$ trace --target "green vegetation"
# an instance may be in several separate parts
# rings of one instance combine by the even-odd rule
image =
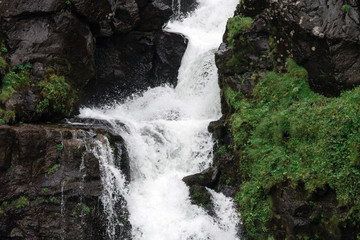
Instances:
[[[74,208],[73,207],[72,216],[75,217],[83,217],[91,213],[91,208],[84,203],[82,202],[77,204],[76,204]],[[93,208],[93,212],[94,214],[94,210]]]
[[[327,98],[311,91],[307,83],[307,71],[298,65],[290,58],[287,62],[288,71],[284,74],[279,74],[273,71],[269,72],[260,80],[254,90],[254,99],[250,100],[245,98],[240,92],[234,92],[229,88],[224,91],[227,103],[233,107],[235,112],[231,117],[231,131],[234,138],[234,149],[241,157],[239,170],[242,175],[243,184],[235,199],[240,202],[240,212],[245,226],[251,239],[265,239],[269,231],[268,226],[272,217],[272,209],[269,193],[270,189],[278,184],[286,182],[295,187],[300,183],[305,184],[305,190],[309,196],[319,190],[329,187],[336,192],[339,207],[345,207],[349,209],[347,216],[337,216],[339,222],[352,225],[360,222],[360,179],[360,87],[344,92],[339,98]],[[325,227],[334,228],[331,219],[324,219]]]
[[[45,172],[49,175],[54,173],[59,169],[60,165],[61,164],[56,164]]]
[[[40,196],[42,197],[37,197],[35,201],[36,204],[40,204],[46,202],[47,202],[47,201],[46,197]]]
[[[57,144],[56,146],[58,151],[62,151],[63,149],[63,145],[61,144]]]
[[[50,191],[49,190],[46,186],[44,189],[43,187],[43,191],[46,193]]]
[[[17,208],[23,208],[28,205],[29,205],[29,200],[24,196],[20,196],[19,198],[13,201],[12,202],[11,204]]]
[[[112,152],[115,152],[116,151],[116,147],[114,145],[110,145]]]
[[[50,202],[57,204],[61,203],[60,202],[56,197],[52,196],[49,197]]]
[[[26,87],[30,85],[30,80],[29,76],[31,68],[32,67],[30,63],[28,63],[23,66],[24,65],[17,65],[13,67],[13,71],[10,72],[5,75],[2,81],[2,91],[0,95],[0,101],[4,103],[6,101],[19,89],[23,87]]]
[[[350,6],[346,4],[342,6],[341,10],[345,13],[347,14],[350,10]]]
[[[40,94],[43,99],[39,101],[36,109],[37,112],[49,112],[58,113],[62,116],[69,116],[73,111],[74,105],[77,98],[76,92],[71,87],[66,81],[64,76],[60,76],[51,73],[46,75],[45,79],[38,84],[42,89]]]
[[[37,204],[48,203],[53,203],[58,204],[61,202],[54,196],[49,196],[48,198],[43,196],[40,196],[39,198],[38,196],[34,202]]]
[[[7,65],[6,60],[2,57],[0,55],[0,71],[4,71],[6,69]]]
[[[227,152],[227,147],[224,145],[220,147],[217,152],[222,154]]]
[[[231,48],[233,47],[235,35],[239,33],[241,31],[243,31],[251,28],[253,20],[249,17],[243,17],[240,15],[234,17],[229,19],[227,25],[228,35],[227,39],[229,44],[230,49]]]
[[[66,0],[65,2],[67,5],[71,5],[71,1],[70,0]]]
[[[90,206],[89,208],[86,204],[82,203],[81,204],[81,209],[83,213],[88,214],[90,213]]]
[[[18,91],[23,88],[30,86],[30,73],[32,66],[29,62],[24,65],[18,65],[14,66],[12,70],[5,75],[2,80],[2,87],[0,97],[0,103],[4,104]],[[15,112],[11,110],[5,110],[0,107],[0,124],[4,124],[15,121]],[[0,56],[0,71],[6,69],[7,67],[6,61]]]
[[[105,137],[107,138],[109,142],[111,141],[111,137],[109,133],[105,133]]]
[[[229,185],[231,182],[232,181],[231,178],[227,178],[229,179],[225,179],[227,180],[225,181],[226,185]]]
[[[0,124],[4,124],[15,121],[15,112],[13,111],[6,111],[1,108],[0,109]]]

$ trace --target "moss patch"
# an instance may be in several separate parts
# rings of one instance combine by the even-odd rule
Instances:
[[[235,35],[242,31],[252,28],[251,27],[253,19],[249,17],[243,17],[240,15],[234,17],[229,19],[227,25],[228,34],[227,35],[227,40],[229,44],[230,49],[231,48],[233,47]]]
[[[11,202],[13,203],[11,203],[14,207],[19,208],[23,208],[28,205],[29,205],[29,201],[28,198],[24,197],[26,196],[22,196],[17,199]]]
[[[6,60],[2,57],[0,55],[0,71],[4,71],[6,69],[7,65]]]
[[[14,93],[21,88],[30,86],[30,71],[32,67],[31,64],[28,63],[24,65],[17,65],[13,67],[13,70],[6,74],[2,80],[2,91],[0,95],[0,101],[4,103],[6,101],[11,98]]]
[[[42,100],[38,102],[36,110],[38,112],[53,113],[61,115],[66,117],[70,116],[74,109],[74,106],[77,99],[76,91],[71,88],[70,84],[66,81],[64,76],[60,76],[51,73],[46,75],[45,79],[37,84],[42,88],[41,92]]]
[[[339,98],[328,98],[312,92],[307,83],[307,71],[290,59],[287,63],[288,72],[284,74],[279,74],[275,72],[268,72],[265,77],[261,78],[254,90],[254,99],[250,100],[245,98],[240,92],[234,92],[229,88],[225,90],[226,102],[235,109],[235,113],[231,116],[231,131],[234,138],[234,150],[241,156],[240,163],[240,171],[244,182],[236,198],[239,202],[241,215],[250,238],[257,239],[267,236],[269,224],[272,216],[269,195],[270,189],[280,183],[289,182],[294,187],[302,181],[309,196],[317,190],[330,186],[336,193],[339,206],[344,206],[355,211],[349,211],[346,217],[337,216],[340,222],[344,222],[356,224],[360,221],[360,200],[356,197],[360,195],[360,159],[360,87],[343,93]]]

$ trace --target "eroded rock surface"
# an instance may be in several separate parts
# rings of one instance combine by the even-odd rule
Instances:
[[[92,150],[96,147],[97,142],[105,143],[107,137],[114,147],[114,151],[124,147],[121,137],[114,135],[104,127],[94,126],[90,128],[84,127],[76,129],[68,126],[33,125],[12,126],[0,126],[0,186],[0,239],[108,239],[106,230],[108,226],[107,217],[104,212],[104,206],[101,200],[103,189],[99,159],[94,154]],[[116,236],[126,239],[130,239],[131,226],[127,219],[127,209],[119,207],[126,204],[123,198],[117,209],[122,226],[116,226]],[[125,160],[125,155],[118,158]]]
[[[31,122],[49,120],[57,120],[77,113],[80,103],[94,105],[101,105],[116,97],[119,100],[135,92],[166,83],[176,85],[177,73],[186,45],[185,38],[176,34],[163,32],[161,28],[173,14],[172,6],[159,0],[120,0],[112,1],[108,0],[94,1],[81,0],[65,1],[60,0],[28,2],[19,0],[0,2],[0,26],[2,30],[0,34],[0,79],[11,79],[3,81],[0,85],[2,89],[0,95],[0,116],[6,123],[17,122]],[[14,83],[15,79],[26,77],[19,86]],[[58,95],[48,94],[54,88]],[[68,110],[64,111],[57,110],[60,105]],[[66,103],[60,99],[70,99]]]
[[[359,2],[354,0],[348,1],[272,1],[262,0],[252,1],[244,1],[238,6],[236,14],[240,13],[245,17],[251,17],[253,21],[252,26],[247,30],[236,35],[235,39],[244,39],[240,41],[235,41],[233,49],[240,56],[240,62],[232,67],[227,64],[231,55],[224,45],[218,56],[218,63],[225,75],[230,76],[232,71],[241,74],[254,70],[259,74],[266,70],[270,70],[276,67],[280,70],[287,58],[292,58],[300,65],[306,68],[309,74],[309,82],[313,90],[328,96],[338,96],[342,90],[351,88],[360,84],[360,37],[360,17]],[[228,39],[224,38],[225,43]]]

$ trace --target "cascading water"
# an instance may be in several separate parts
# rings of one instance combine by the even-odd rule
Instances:
[[[166,31],[182,33],[189,38],[189,44],[179,69],[178,84],[175,89],[168,86],[153,88],[142,94],[112,108],[104,110],[87,108],[81,110],[81,117],[101,118],[113,123],[114,129],[125,139],[130,159],[131,181],[125,190],[124,179],[115,169],[102,167],[105,171],[109,171],[110,184],[115,184],[114,179],[119,178],[120,186],[104,187],[109,196],[123,194],[127,201],[130,215],[129,219],[132,225],[132,231],[133,239],[150,240],[203,240],[207,239],[220,240],[233,240],[238,239],[236,226],[239,221],[231,200],[216,192],[209,190],[212,196],[214,204],[215,217],[211,217],[201,208],[191,204],[188,196],[190,191],[181,179],[186,176],[203,170],[211,164],[213,141],[211,135],[207,130],[208,123],[221,117],[219,90],[217,83],[217,71],[214,61],[214,53],[221,42],[227,18],[231,16],[238,1],[234,0],[200,0],[196,11],[181,21],[174,21],[167,24]],[[121,121],[127,126],[126,130],[116,125],[115,120]],[[116,220],[112,220],[111,224],[116,224]]]

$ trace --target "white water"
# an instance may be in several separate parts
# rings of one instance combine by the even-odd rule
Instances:
[[[149,90],[142,95],[127,101],[110,109],[82,109],[80,116],[105,119],[111,122],[118,120],[126,124],[127,130],[120,128],[116,129],[125,140],[130,158],[131,180],[126,189],[121,173],[108,162],[103,162],[103,170],[108,173],[108,177],[103,182],[110,186],[105,186],[105,197],[121,194],[126,198],[135,240],[233,240],[238,239],[236,226],[239,221],[231,200],[218,193],[210,190],[214,203],[217,217],[213,218],[202,209],[190,203],[188,188],[181,179],[185,176],[196,173],[203,170],[209,166],[212,160],[212,153],[213,141],[211,135],[207,130],[208,123],[221,117],[219,90],[217,82],[217,71],[214,61],[214,53],[222,41],[222,37],[227,19],[232,15],[238,0],[200,0],[198,8],[193,14],[182,21],[170,22],[165,30],[182,33],[188,37],[189,43],[179,71],[178,86],[174,89],[168,86],[154,88]],[[109,221],[113,224],[117,224],[116,217],[111,211],[111,199],[106,199]],[[109,236],[114,236],[110,228]]]

